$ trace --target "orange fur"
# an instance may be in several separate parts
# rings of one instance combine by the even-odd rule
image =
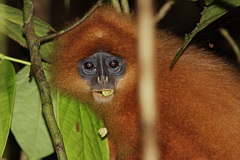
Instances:
[[[212,55],[205,51],[194,46],[189,46],[171,72],[168,67],[172,59],[182,44],[183,41],[164,31],[158,31],[157,42],[156,66],[157,80],[156,87],[160,118],[158,124],[159,128],[159,144],[162,154],[164,160],[172,160],[208,159],[221,160],[236,160],[240,159],[240,83],[239,73],[230,65],[223,60]],[[138,102],[137,93],[137,81],[138,74],[136,45],[137,41],[134,24],[131,17],[116,13],[111,7],[105,6],[96,11],[83,23],[58,39],[58,48],[53,59],[53,85],[59,90],[77,98],[91,104],[94,109],[104,120],[109,131],[109,136],[112,140],[118,158],[123,159],[139,159],[141,152],[141,138]],[[98,51],[102,51],[119,56],[125,59],[127,67],[125,76],[118,82],[115,94],[111,102],[103,104],[95,102],[87,83],[81,78],[77,70],[77,63],[81,60]]]

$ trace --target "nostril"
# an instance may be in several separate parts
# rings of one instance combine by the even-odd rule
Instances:
[[[107,75],[105,78],[105,83],[108,83],[108,79],[109,80]]]
[[[101,75],[97,77],[97,82],[100,84],[106,84],[108,81],[108,76],[105,77],[104,75]]]

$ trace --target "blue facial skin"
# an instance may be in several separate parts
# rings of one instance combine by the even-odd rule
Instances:
[[[81,60],[78,64],[78,70],[80,74],[81,77],[88,82],[91,87],[91,91],[96,90],[100,91],[105,90],[115,90],[115,88],[117,81],[123,77],[125,72],[126,67],[125,60],[117,56],[112,55],[105,52],[97,52],[90,56],[85,59]]]

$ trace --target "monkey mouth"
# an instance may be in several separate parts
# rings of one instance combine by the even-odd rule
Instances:
[[[113,96],[114,90],[110,89],[104,89],[100,90],[93,90],[93,93],[92,91],[94,99],[99,102],[107,102],[111,100]]]

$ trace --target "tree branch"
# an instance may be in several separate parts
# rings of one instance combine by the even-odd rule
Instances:
[[[103,0],[99,0],[84,16],[78,21],[69,27],[63,30],[56,33],[53,33],[53,34],[41,37],[40,38],[41,43],[42,41],[46,41],[50,39],[52,39],[61,35],[71,30],[80,24],[94,12],[98,7],[102,6],[103,2]]]
[[[157,115],[157,112],[155,96],[155,84],[154,55],[156,51],[155,48],[155,30],[154,26],[155,26],[153,14],[153,0],[137,0],[137,20],[138,42],[138,53],[139,71],[140,69],[139,76],[139,84],[138,84],[141,115],[142,132],[143,154],[142,160],[159,160],[161,156],[158,149],[157,138],[157,128],[156,130],[159,115]]]
[[[40,44],[40,39],[36,36],[34,28],[33,17],[33,5],[31,0],[23,0],[24,4],[23,12],[24,14],[24,25],[23,27],[24,33],[26,37],[31,58],[31,74],[35,77],[37,84],[39,88],[42,104],[42,110],[53,141],[54,146],[59,160],[67,160],[67,156],[66,155],[62,136],[59,129],[56,121],[54,116],[52,100],[50,91],[50,87],[46,79],[46,77],[42,68],[42,64],[39,50]]]

